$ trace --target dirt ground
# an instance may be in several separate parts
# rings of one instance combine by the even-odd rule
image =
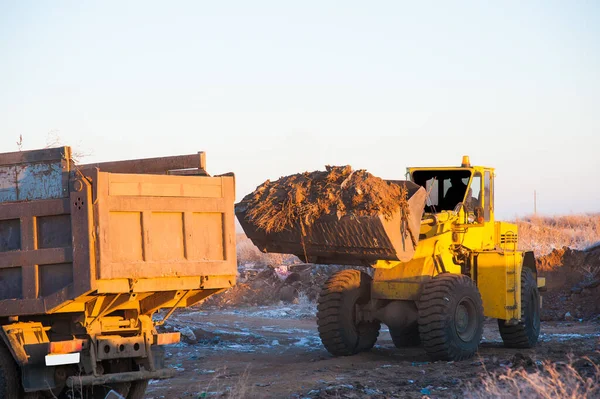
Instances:
[[[569,354],[578,359],[588,355],[597,365],[600,360],[600,320],[577,322],[543,322],[540,343],[535,349],[521,350],[503,348],[494,319],[486,322],[483,340],[478,355],[470,360],[455,362],[429,362],[422,348],[396,349],[384,325],[374,350],[351,357],[333,358],[320,343],[314,316],[314,306],[308,302],[286,306],[270,306],[207,310],[191,309],[178,312],[167,324],[166,329],[182,331],[183,341],[167,349],[168,364],[180,372],[172,380],[152,381],[147,392],[146,398],[193,398],[216,397],[265,398],[462,398],[469,389],[475,389],[482,375],[522,367],[534,371],[546,359],[560,365],[569,362]],[[577,364],[582,371],[591,366],[587,361],[579,360]]]
[[[542,293],[544,297],[541,318],[545,320],[589,320],[600,314],[600,245],[598,244],[584,250],[579,250],[566,247],[555,249],[550,253],[537,259],[539,274],[546,278],[547,291]]]
[[[544,297],[541,318],[545,321],[568,321],[591,320],[600,314],[600,244],[584,250],[579,250],[566,247],[554,250],[549,254],[536,258],[539,275],[546,278],[546,291],[541,293]],[[292,264],[282,265],[269,265],[257,263],[246,263],[238,267],[239,272],[237,285],[226,292],[207,299],[206,305],[224,309],[252,305],[266,305],[275,304],[280,301],[291,302],[303,295],[312,301],[316,300],[323,284],[330,274],[348,267],[331,265]],[[356,267],[370,274],[373,269]]]
[[[503,348],[495,320],[487,320],[479,354],[470,360],[455,362],[430,362],[422,348],[395,349],[385,325],[374,350],[356,356],[335,358],[326,351],[319,339],[315,317],[315,302],[325,278],[343,267],[302,264],[273,265],[253,262],[239,266],[238,286],[206,301],[202,306],[178,311],[165,325],[168,330],[182,332],[182,342],[167,349],[168,364],[179,371],[175,379],[151,382],[146,398],[205,398],[209,397],[254,398],[462,398],[480,387],[482,377],[524,368],[530,374],[542,368],[542,362],[548,361],[561,368],[572,360],[577,371],[583,375],[595,372],[590,363],[582,358],[589,357],[595,365],[600,363],[600,245],[583,250],[562,248],[538,259],[538,271],[546,277],[548,290],[543,293],[542,330],[538,347],[525,350]]]

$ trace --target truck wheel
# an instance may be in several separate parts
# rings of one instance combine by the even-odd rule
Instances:
[[[123,397],[128,398],[129,387],[134,383],[120,383],[116,384],[113,384],[98,386],[85,387],[82,394],[82,398],[97,399],[105,399],[109,392],[112,390],[116,392]]]
[[[418,302],[418,319],[420,338],[429,356],[436,360],[461,360],[469,358],[476,352],[482,336],[484,316],[481,296],[474,282],[467,276],[455,274],[444,273],[436,276],[425,284]]]
[[[0,398],[9,399],[19,399],[23,397],[18,369],[9,350],[0,341]]]
[[[505,320],[498,319],[498,324],[500,333],[505,346],[512,348],[530,348],[536,345],[540,331],[540,298],[537,286],[537,280],[530,268],[523,268],[521,275],[521,319],[519,323],[515,325],[507,325]]]
[[[380,321],[362,322],[356,320],[356,304],[366,304],[370,299],[371,276],[358,270],[343,270],[332,275],[325,283],[320,294],[317,315],[318,330],[322,342],[326,349],[334,356],[347,356],[371,349],[374,345],[379,334],[380,326]]]
[[[136,381],[132,383],[128,394],[126,398],[129,399],[143,399],[145,395],[146,390],[148,386],[148,380],[142,380],[140,381]]]
[[[390,329],[390,334],[393,342],[396,348],[400,348],[411,347],[419,346],[421,342],[419,332],[418,324],[415,323],[414,326],[407,327],[402,329]]]

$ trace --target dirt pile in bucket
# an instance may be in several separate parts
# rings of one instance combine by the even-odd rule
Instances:
[[[542,320],[573,320],[594,318],[600,316],[600,246],[596,245],[585,250],[578,250],[567,247],[555,249],[550,253],[537,259],[537,265],[540,276],[546,277],[547,292],[542,293],[543,297]]]
[[[407,188],[374,176],[365,170],[352,170],[351,166],[327,166],[325,171],[306,172],[283,177],[275,181],[267,180],[241,201],[248,209],[246,220],[267,232],[279,232],[293,227],[299,224],[303,233],[323,215],[336,215],[338,219],[345,215],[364,216],[382,215],[388,219],[400,209],[405,221],[409,217],[408,196]]]

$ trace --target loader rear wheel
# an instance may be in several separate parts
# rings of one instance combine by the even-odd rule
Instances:
[[[412,326],[401,329],[390,329],[390,333],[393,342],[396,348],[400,348],[411,347],[419,346],[421,342],[419,332],[418,324],[416,323]]]
[[[455,274],[444,273],[436,276],[425,284],[420,298],[417,304],[419,313],[418,319],[420,338],[426,351],[430,357],[436,360],[462,360],[472,357],[477,350],[482,336],[484,316],[481,296],[474,282],[467,276]]]
[[[334,356],[346,356],[353,355],[359,352],[370,350],[374,345],[379,335],[380,321],[363,322],[356,319],[356,305],[368,303],[370,299],[371,276],[358,270],[343,270],[332,275],[325,283],[320,294],[317,315],[318,330],[322,342],[326,349]]]
[[[512,348],[530,348],[536,345],[540,331],[540,298],[537,286],[537,280],[531,269],[523,268],[521,275],[521,321],[515,325],[507,325],[505,320],[498,319],[498,324],[501,336],[505,346]]]
[[[20,382],[20,377],[17,366],[9,350],[0,341],[0,398],[9,399],[19,399],[23,397]]]

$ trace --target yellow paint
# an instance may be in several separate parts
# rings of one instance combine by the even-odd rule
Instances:
[[[518,237],[517,226],[509,223],[494,221],[493,187],[494,169],[480,166],[471,166],[467,156],[465,166],[453,167],[410,168],[406,171],[410,177],[416,171],[470,171],[471,177],[466,187],[470,188],[475,176],[480,175],[482,184],[480,188],[481,197],[478,203],[485,210],[487,217],[478,219],[473,209],[461,208],[458,212],[444,211],[433,214],[425,213],[421,221],[420,239],[413,258],[408,262],[386,261],[379,261],[374,265],[375,271],[372,292],[373,298],[413,300],[417,298],[423,282],[443,271],[458,274],[465,272],[475,279],[482,297],[485,316],[508,320],[519,319],[521,314],[520,303],[521,290],[520,279],[523,260],[523,252],[517,250]],[[456,255],[463,249],[471,263],[460,264]],[[538,286],[543,286],[546,282],[538,280]]]
[[[546,286],[546,278],[544,277],[538,277],[537,280],[537,287],[540,288],[545,288]]]
[[[507,320],[516,319],[520,319],[520,305],[521,293],[520,280],[522,264],[522,254],[515,252],[495,252],[482,252],[477,254],[477,284],[481,294],[484,307],[484,315],[488,317],[497,318]]]

